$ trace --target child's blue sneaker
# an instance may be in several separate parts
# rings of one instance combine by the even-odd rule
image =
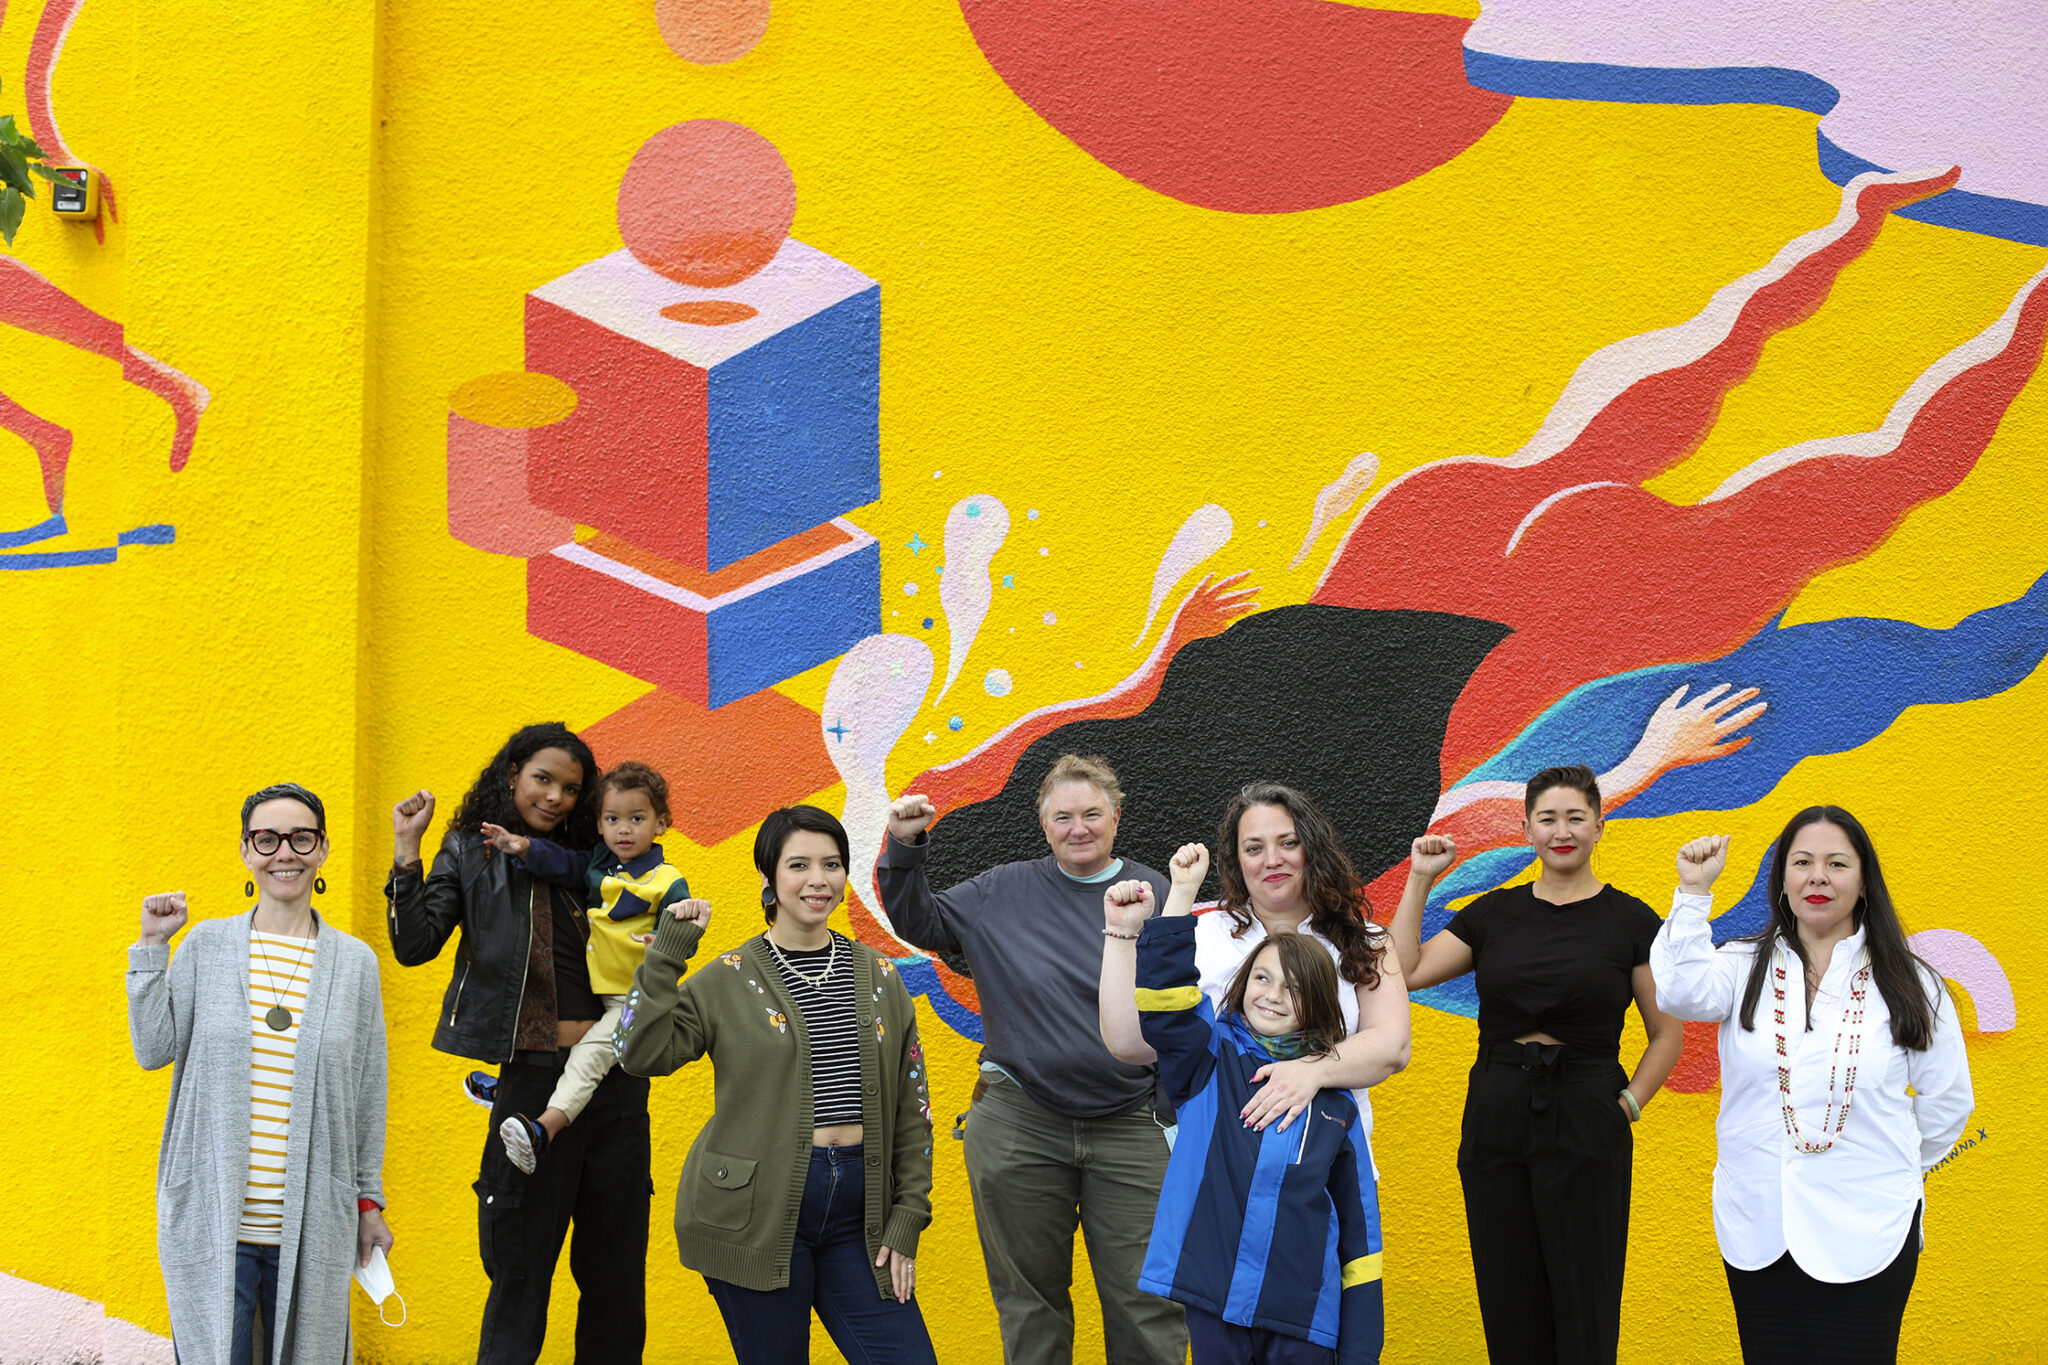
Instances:
[[[462,1085],[465,1095],[473,1102],[488,1109],[494,1107],[497,1078],[488,1073],[480,1071],[472,1071],[464,1078]]]

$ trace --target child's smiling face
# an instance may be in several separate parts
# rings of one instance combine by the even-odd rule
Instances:
[[[647,791],[607,789],[604,795],[600,821],[600,833],[613,854],[622,862],[628,862],[646,853],[667,827],[667,823],[657,815]]]

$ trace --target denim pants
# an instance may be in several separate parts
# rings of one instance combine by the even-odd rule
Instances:
[[[275,1330],[277,1289],[280,1249],[279,1245],[261,1245],[237,1242],[236,1247],[235,1276],[235,1309],[232,1327],[230,1365],[252,1365],[255,1320],[260,1311],[266,1360],[273,1358],[270,1339]]]
[[[788,1285],[778,1290],[758,1291],[706,1276],[706,1283],[723,1316],[738,1365],[808,1365],[812,1309],[849,1365],[936,1365],[934,1350],[915,1297],[905,1304],[880,1296],[864,1234],[865,1196],[863,1144],[813,1148],[792,1251]]]
[[[539,1114],[562,1075],[570,1049],[561,1049],[548,1063],[514,1060],[501,1067],[477,1190],[481,1261],[491,1284],[482,1314],[477,1359],[481,1365],[531,1365],[542,1353],[555,1268],[565,1237],[579,1294],[574,1358],[584,1365],[638,1365],[645,1340],[645,1269],[651,1189],[648,1081],[614,1068],[602,1078],[583,1113],[551,1143],[531,1176],[518,1170],[504,1153],[497,1126],[511,1113]]]

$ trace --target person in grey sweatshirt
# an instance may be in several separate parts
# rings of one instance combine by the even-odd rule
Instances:
[[[925,950],[965,957],[979,997],[985,1041],[980,1079],[965,1125],[965,1157],[974,1209],[1008,1365],[1068,1365],[1076,1326],[1071,1298],[1074,1229],[1083,1230],[1101,1306],[1108,1365],[1178,1365],[1188,1350],[1184,1314],[1177,1304],[1136,1287],[1170,1149],[1154,1111],[1155,1071],[1111,1056],[1097,1026],[1102,890],[1112,880],[1142,879],[1162,902],[1169,885],[1161,873],[1113,855],[1123,796],[1114,771],[1102,759],[1068,754],[1057,760],[1040,786],[1039,819],[1051,856],[998,865],[948,890],[934,892],[924,868],[935,809],[923,795],[909,794],[892,804],[887,837],[875,873],[878,896],[897,936]]]

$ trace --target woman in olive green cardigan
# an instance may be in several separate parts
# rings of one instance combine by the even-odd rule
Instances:
[[[848,1359],[935,1365],[934,1352],[914,1296],[916,1242],[930,1220],[932,1149],[927,1082],[912,1000],[889,960],[827,927],[827,917],[843,901],[849,852],[840,822],[813,806],[777,810],[763,822],[754,850],[768,930],[684,977],[711,914],[708,903],[693,899],[670,906],[636,975],[613,1040],[626,1071],[643,1076],[666,1075],[708,1053],[714,1063],[715,1112],[690,1149],[677,1191],[675,1225],[681,1262],[704,1276],[725,1320],[739,1365],[801,1365],[809,1360],[809,1325],[813,1308]]]

